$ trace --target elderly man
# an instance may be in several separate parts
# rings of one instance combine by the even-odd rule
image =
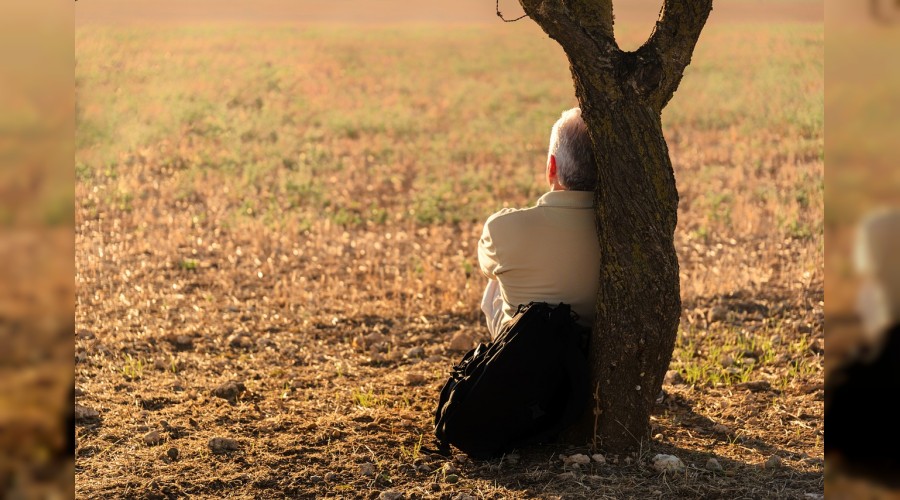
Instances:
[[[593,206],[593,192],[596,181],[596,169],[587,127],[577,107],[564,112],[552,128],[546,168],[546,180],[550,190],[539,198],[535,206],[522,209],[504,209],[490,216],[485,223],[478,250],[480,268],[489,280],[482,299],[482,307],[492,339],[499,334],[503,324],[514,316],[519,305],[531,302],[567,303],[578,316],[580,325],[589,326],[594,322],[599,275],[599,250]]]
[[[858,305],[860,318],[866,337],[856,358],[828,374],[826,381],[825,422],[826,431],[825,450],[830,464],[836,457],[838,466],[844,461],[844,469],[894,487],[900,487],[900,477],[897,473],[900,468],[900,435],[897,431],[897,396],[900,392],[900,259],[900,210],[886,210],[870,214],[861,224],[857,239],[856,258],[857,268],[864,280],[860,292]]]

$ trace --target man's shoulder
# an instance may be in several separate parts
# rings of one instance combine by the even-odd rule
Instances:
[[[504,208],[488,217],[484,225],[486,230],[494,230],[498,228],[518,226],[525,223],[538,207],[535,206],[523,208]]]
[[[521,211],[526,209],[518,208],[509,208],[504,208],[494,213],[487,218],[485,225],[491,224],[493,222],[504,217],[508,217]]]

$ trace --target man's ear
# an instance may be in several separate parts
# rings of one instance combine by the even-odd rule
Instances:
[[[555,155],[550,155],[548,162],[547,171],[548,183],[553,184],[557,177],[557,167]]]

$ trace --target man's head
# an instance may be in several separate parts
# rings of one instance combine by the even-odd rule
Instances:
[[[581,108],[573,108],[564,112],[552,128],[548,153],[547,178],[553,190],[561,189],[575,191],[593,191],[596,184],[597,175],[592,146],[587,127],[581,116]]]

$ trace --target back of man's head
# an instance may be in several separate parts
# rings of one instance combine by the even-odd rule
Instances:
[[[593,191],[597,181],[597,175],[592,146],[587,126],[581,116],[581,109],[576,107],[563,112],[559,120],[554,124],[551,133],[548,156],[555,156],[559,182],[566,190],[577,191]]]

